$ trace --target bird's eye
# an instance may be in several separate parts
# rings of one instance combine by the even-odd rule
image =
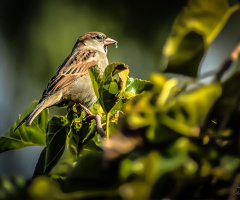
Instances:
[[[97,35],[93,38],[96,39],[100,40],[104,38],[103,37],[102,35]]]
[[[101,35],[97,35],[97,39],[103,39],[103,36]]]

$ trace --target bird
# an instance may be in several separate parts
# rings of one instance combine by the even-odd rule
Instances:
[[[61,107],[78,103],[88,108],[92,106],[97,100],[91,81],[88,69],[93,66],[97,66],[101,75],[104,71],[108,64],[107,51],[107,46],[114,44],[117,44],[117,41],[113,39],[108,37],[104,34],[100,32],[88,32],[79,37],[76,42],[70,54],[59,67],[54,75],[51,79],[44,91],[40,100],[38,104],[33,111],[24,118],[14,130],[15,132],[24,122],[26,126],[30,126],[34,119],[45,109],[53,106],[57,106]]]

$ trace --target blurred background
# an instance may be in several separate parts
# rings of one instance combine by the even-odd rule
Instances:
[[[81,0],[49,1],[45,0],[39,1],[22,1],[14,0],[10,1],[2,0],[0,10],[0,135],[4,134],[8,129],[16,120],[19,114],[21,114],[33,100],[39,100],[45,87],[57,69],[72,50],[74,44],[79,36],[90,31],[99,31],[118,41],[118,47],[117,49],[112,46],[108,48],[108,54],[109,62],[123,62],[130,67],[130,76],[144,79],[148,79],[149,74],[154,71],[162,71],[166,68],[166,63],[162,53],[163,46],[170,31],[174,20],[177,15],[186,3],[186,0],[178,1],[174,0],[162,1],[141,1],[137,2],[124,0],[120,1],[99,1],[95,0],[87,1]],[[42,147],[28,147],[15,151],[13,150],[0,154],[0,176],[4,174],[16,174],[21,175],[27,178],[31,177]],[[50,108],[50,116],[62,114],[66,115],[66,108]]]

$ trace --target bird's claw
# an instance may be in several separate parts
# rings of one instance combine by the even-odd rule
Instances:
[[[92,122],[94,119],[96,122],[96,127],[97,131],[100,135],[103,141],[107,140],[106,139],[106,135],[102,127],[101,118],[101,116],[99,114],[95,115],[94,115],[84,106],[80,104],[80,105],[82,108],[87,114],[87,116],[82,120],[83,124],[87,125],[88,124]]]

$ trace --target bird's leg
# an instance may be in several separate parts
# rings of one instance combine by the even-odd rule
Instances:
[[[96,122],[96,127],[97,131],[100,135],[103,141],[107,140],[106,139],[106,135],[102,127],[101,118],[101,116],[99,114],[95,115],[94,115],[84,106],[80,104],[80,105],[82,108],[87,114],[87,115],[83,120],[83,124],[87,125],[87,124],[92,122],[94,119]]]
[[[89,110],[89,109],[84,106],[83,105],[79,103],[80,107],[87,113],[87,116],[92,116],[93,115]]]

